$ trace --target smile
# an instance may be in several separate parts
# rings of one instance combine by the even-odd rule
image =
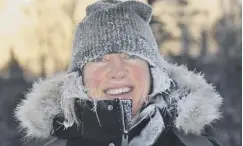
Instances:
[[[116,95],[130,92],[132,89],[131,87],[123,87],[123,88],[109,89],[105,90],[104,92],[109,95]]]

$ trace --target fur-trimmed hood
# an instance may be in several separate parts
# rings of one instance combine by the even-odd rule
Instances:
[[[220,107],[222,103],[222,98],[215,90],[213,86],[207,83],[201,74],[197,74],[188,70],[185,66],[179,66],[171,64],[161,59],[161,64],[167,73],[170,79],[174,81],[178,84],[178,88],[170,93],[168,98],[172,101],[176,101],[175,103],[177,111],[177,115],[174,122],[176,128],[185,132],[186,133],[200,134],[205,126],[209,125],[216,121],[221,116]],[[55,116],[59,114],[63,115],[64,111],[61,99],[68,93],[66,92],[72,92],[73,96],[82,94],[78,88],[68,89],[67,82],[76,82],[74,84],[78,84],[79,81],[70,81],[70,79],[73,75],[73,73],[60,73],[55,75],[44,80],[40,80],[33,84],[33,86],[30,91],[26,95],[26,99],[22,100],[17,107],[15,111],[15,118],[19,121],[20,125],[20,129],[26,133],[26,137],[31,139],[32,138],[42,139],[50,137],[50,133],[52,129],[52,121]],[[161,101],[157,100],[158,107]],[[186,95],[183,93],[189,91]],[[84,94],[83,98],[87,98]]]

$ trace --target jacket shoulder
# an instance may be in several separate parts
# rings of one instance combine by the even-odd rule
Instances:
[[[173,130],[172,128],[172,131],[177,138],[186,146],[196,146],[194,145],[201,146],[220,146],[219,144],[214,138],[205,136],[203,135],[186,134],[174,128]]]
[[[215,146],[221,146],[220,142],[215,139],[215,138],[207,136],[204,136]]]

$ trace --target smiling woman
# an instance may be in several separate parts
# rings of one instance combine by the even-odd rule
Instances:
[[[92,62],[87,63],[84,68],[83,74],[84,80],[84,85],[88,90],[89,95],[94,99],[117,99],[115,98],[124,99],[132,99],[133,103],[133,115],[135,116],[137,112],[144,100],[148,98],[150,87],[150,75],[148,62],[144,60],[137,57],[136,58],[127,54],[123,53],[117,54],[108,54],[102,57],[98,61],[96,60]]]
[[[26,94],[26,99],[21,102],[16,109],[15,116],[20,122],[21,127],[26,133],[28,138],[48,138],[52,136],[67,140],[66,146],[162,146],[219,146],[213,139],[202,136],[204,128],[220,118],[220,106],[222,102],[221,96],[217,93],[212,85],[208,84],[202,76],[193,72],[188,71],[186,67],[182,66],[177,66],[166,62],[160,54],[154,37],[150,28],[149,23],[151,18],[152,10],[150,6],[138,1],[103,0],[95,3],[87,7],[87,15],[83,21],[78,24],[75,35],[73,45],[72,59],[68,69],[65,73],[60,74],[35,83],[30,93]]]

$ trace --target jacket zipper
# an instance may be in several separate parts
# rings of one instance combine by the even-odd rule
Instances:
[[[128,146],[128,128],[126,124],[125,123],[125,119],[124,110],[123,106],[121,102],[119,102],[121,110],[121,114],[122,118],[121,117],[123,126],[123,132],[121,146]]]

